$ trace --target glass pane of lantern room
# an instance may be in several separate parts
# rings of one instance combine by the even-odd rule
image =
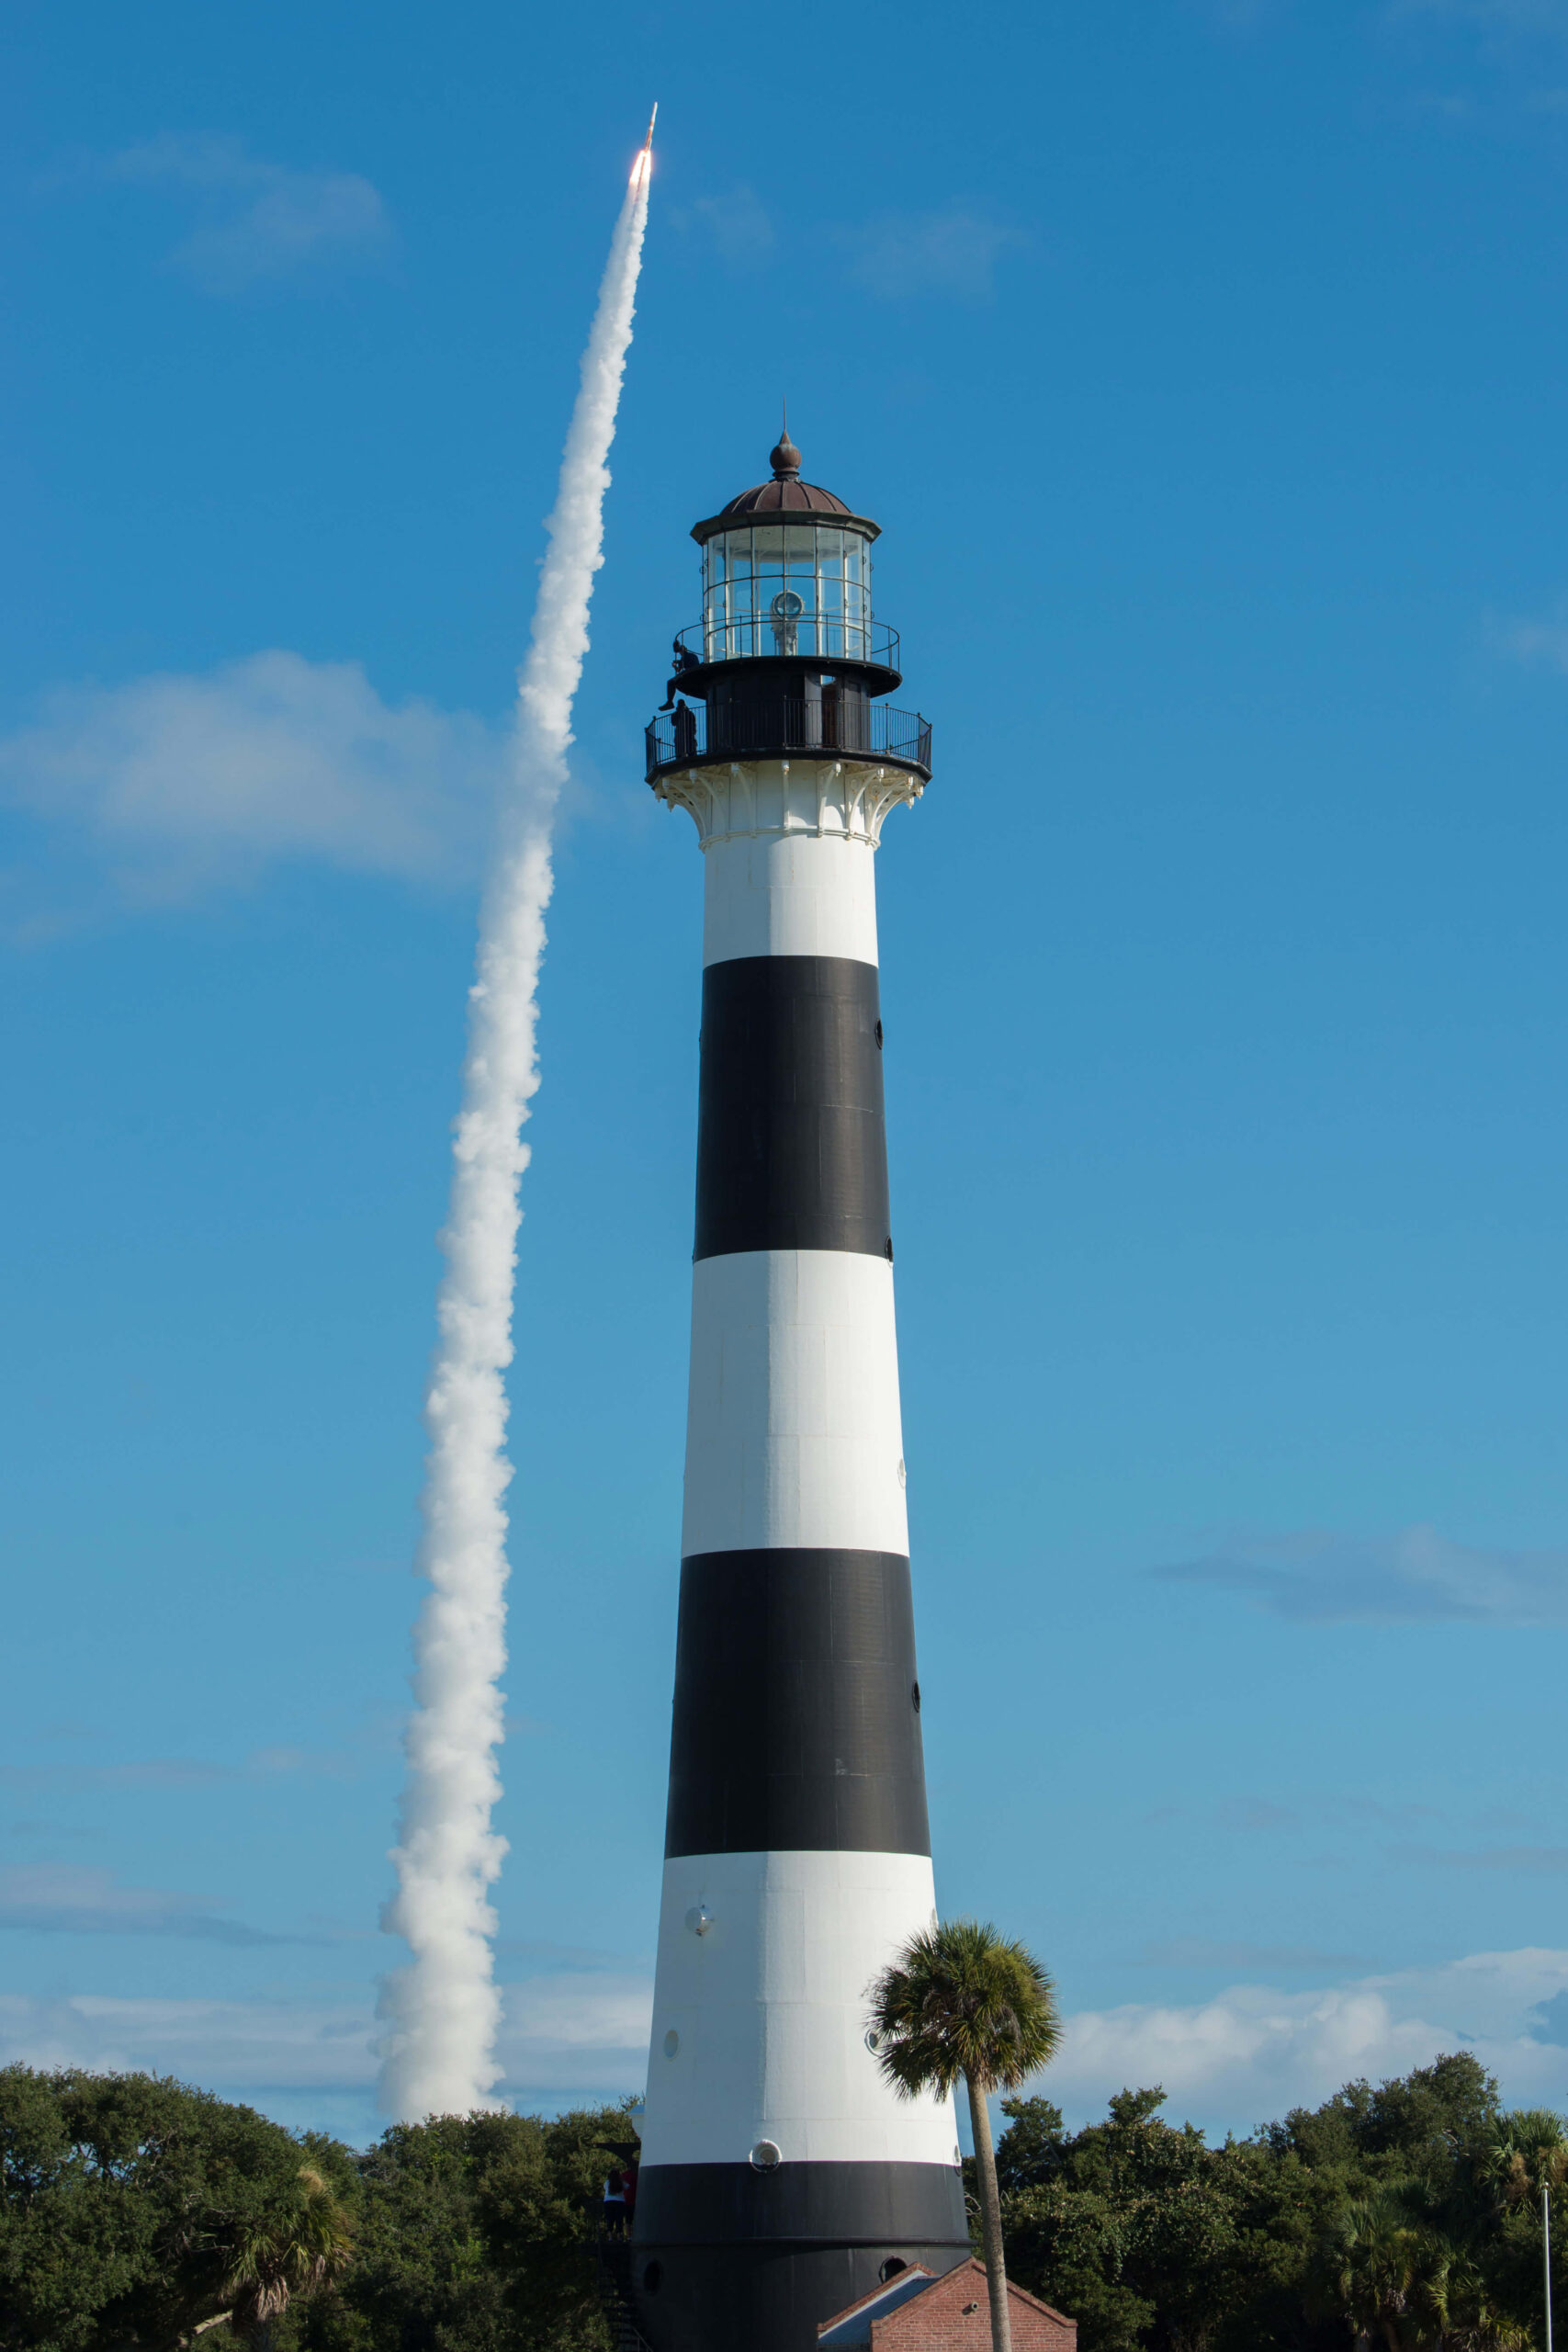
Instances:
[[[753,534],[753,609],[759,616],[768,615],[773,599],[784,588],[784,531],[782,526],[756,526]],[[760,626],[750,650],[769,653],[775,650],[770,631]]]
[[[728,566],[729,572],[729,605],[732,616],[748,615],[751,608],[751,535],[749,528],[726,534],[728,548]]]

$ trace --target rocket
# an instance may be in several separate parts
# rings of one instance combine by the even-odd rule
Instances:
[[[658,102],[655,102],[651,114],[643,150],[645,153],[651,153],[658,107]]]
[[[637,2327],[654,2352],[816,2352],[818,2324],[916,2261],[941,2274],[969,2256],[953,2101],[898,2098],[881,2073],[865,2009],[870,1982],[935,1912],[921,1741],[895,1323],[874,860],[886,816],[921,797],[931,774],[931,728],[886,700],[901,683],[897,636],[871,614],[871,549],[880,526],[807,481],[786,431],[771,455],[773,476],[693,528],[703,553],[703,617],[679,636],[668,707],[647,729],[647,776],[659,798],[693,818],[704,855],[705,922],[689,1403],[671,1767],[651,2046],[629,2271]]]

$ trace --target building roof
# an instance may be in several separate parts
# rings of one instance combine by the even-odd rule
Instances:
[[[984,2264],[973,2258],[939,2276],[914,2264],[881,2287],[820,2324],[818,2333],[822,2352],[840,2352],[840,2347],[866,2346],[889,2341],[889,2334],[879,2325],[919,2297],[939,2290],[938,2299],[956,2307],[957,2297],[964,2296],[964,2312],[979,2312],[987,2309],[987,2275]],[[1010,2306],[1029,2311],[1076,2335],[1076,2322],[1009,2279],[1008,2293]],[[890,2332],[892,2341],[902,2340],[902,2322]],[[984,2343],[989,2343],[987,2317]]]
[[[879,526],[867,518],[857,515],[839,496],[823,487],[800,479],[801,453],[788,437],[787,427],[769,456],[772,478],[738,494],[717,514],[694,526],[692,536],[701,542],[724,528],[756,518],[777,519],[794,515],[818,515],[826,518],[841,517],[869,537],[878,536]]]
[[[910,2265],[893,2278],[818,2326],[818,2342],[824,2348],[869,2344],[871,2321],[884,2317],[935,2281],[936,2275],[920,2265]]]

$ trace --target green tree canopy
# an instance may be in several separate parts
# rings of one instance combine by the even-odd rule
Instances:
[[[231,2280],[248,2245],[258,2245],[299,2201],[301,2165],[311,2166],[328,2195],[352,2193],[355,2175],[347,2152],[327,2139],[292,2134],[254,2111],[170,2080],[139,2074],[95,2075],[73,2069],[46,2074],[15,2066],[0,2071],[0,2346],[9,2352],[70,2352],[100,2346],[169,2346],[232,2306]]]

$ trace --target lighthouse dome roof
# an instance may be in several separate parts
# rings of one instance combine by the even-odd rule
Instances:
[[[879,526],[865,517],[855,515],[848,504],[827,488],[801,480],[801,453],[788,436],[787,426],[770,454],[771,478],[739,493],[716,515],[694,526],[691,536],[702,542],[722,529],[755,519],[770,520],[790,516],[841,517],[869,537],[878,536]]]

